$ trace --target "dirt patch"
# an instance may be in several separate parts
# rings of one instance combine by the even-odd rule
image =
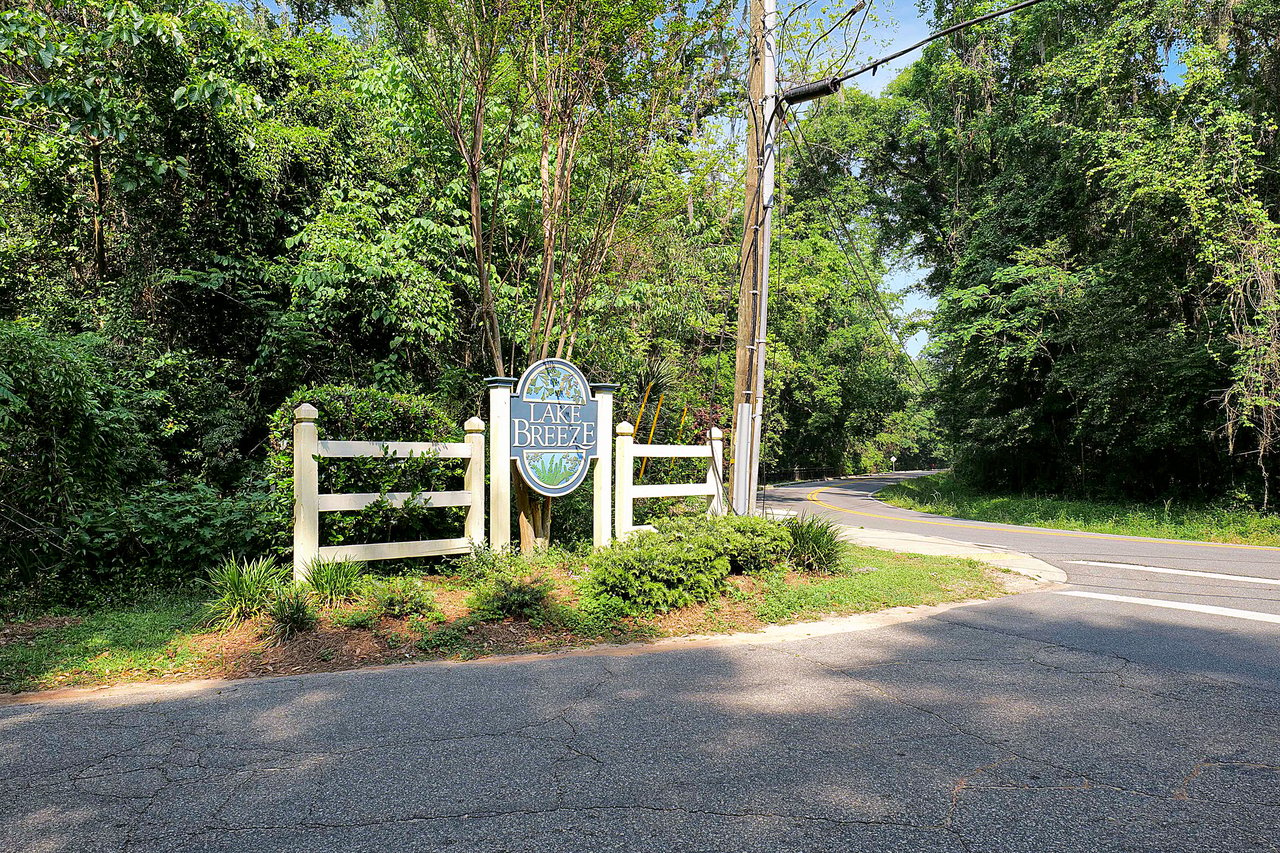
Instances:
[[[191,638],[192,645],[207,661],[200,674],[204,676],[234,678],[343,670],[389,662],[396,659],[395,648],[372,631],[345,628],[324,621],[314,629],[300,633],[281,644],[263,636],[265,626],[260,622],[247,623],[220,632],[197,635]]]
[[[44,617],[39,619],[0,626],[0,647],[16,643],[29,641],[44,632],[81,624],[84,620],[80,617]]]

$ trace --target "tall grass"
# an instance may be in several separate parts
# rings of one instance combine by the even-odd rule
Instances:
[[[1274,546],[1280,546],[1280,516],[1231,505],[1171,500],[1146,503],[1069,499],[1038,495],[981,492],[962,483],[947,473],[904,481],[878,492],[877,497],[892,505],[947,516],[999,523],[1146,537]]]
[[[839,568],[848,546],[840,537],[840,527],[835,523],[821,516],[801,515],[786,519],[785,525],[791,536],[791,545],[788,557],[800,571],[819,573],[833,573]]]

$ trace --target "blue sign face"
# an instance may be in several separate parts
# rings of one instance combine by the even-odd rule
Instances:
[[[522,477],[534,491],[554,498],[570,493],[584,481],[589,468],[589,460],[597,456],[598,432],[598,403],[591,398],[588,384],[582,373],[572,364],[562,359],[546,359],[533,364],[523,374],[511,402],[511,451]]]

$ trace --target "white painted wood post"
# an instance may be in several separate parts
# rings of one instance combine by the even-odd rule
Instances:
[[[471,503],[467,511],[465,523],[465,536],[476,545],[485,544],[485,451],[484,422],[476,416],[465,421],[466,443],[471,451],[464,477],[464,490],[471,495]]]
[[[619,540],[624,538],[633,530],[633,498],[632,494],[633,468],[632,448],[634,441],[634,428],[629,422],[623,421],[617,425],[616,454],[616,498],[615,503],[616,535]]]
[[[711,454],[707,477],[707,484],[709,488],[714,489],[708,511],[709,516],[722,516],[726,514],[723,479],[723,432],[717,427],[712,427],[709,434],[709,442]]]
[[[736,426],[733,437],[734,453],[734,473],[732,503],[733,511],[738,515],[751,515],[753,510],[754,497],[751,493],[749,476],[743,476],[748,465],[739,463],[750,456],[751,451],[752,421],[752,405],[746,402],[738,404],[736,414]]]
[[[517,380],[503,377],[488,378],[490,409],[489,471],[490,487],[489,509],[490,513],[489,538],[491,547],[498,550],[508,547],[511,540],[511,476],[512,470],[510,444],[510,399]]]
[[[312,563],[318,555],[319,543],[318,472],[317,455],[319,451],[317,428],[315,422],[319,411],[313,406],[305,403],[294,409],[293,449],[294,528],[293,535],[293,577],[296,582],[306,581]]]
[[[612,539],[613,523],[613,395],[619,386],[610,384],[592,384],[591,389],[598,403],[597,416],[597,460],[595,464],[593,484],[593,545],[598,548],[606,547]]]

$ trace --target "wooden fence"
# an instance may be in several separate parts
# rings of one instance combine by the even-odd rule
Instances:
[[[294,580],[306,580],[310,565],[317,559],[381,560],[468,553],[474,543],[485,543],[485,424],[476,417],[465,422],[466,438],[462,443],[318,440],[315,407],[305,403],[295,410],[293,432],[294,482]],[[459,491],[407,493],[318,494],[318,462],[319,458],[379,457],[389,459],[419,457],[468,460],[464,477],[464,488]],[[430,507],[468,507],[462,538],[327,546],[319,546],[319,514],[324,512],[357,511],[383,499],[396,508],[415,502]]]
[[[711,498],[708,514],[713,516],[724,515],[726,511],[723,488],[723,435],[721,429],[712,427],[707,444],[697,445],[634,444],[634,426],[624,421],[617,426],[616,455],[616,500],[615,513],[617,538],[622,539],[636,529],[654,529],[646,525],[638,527],[633,524],[634,501],[641,498],[660,497],[707,496]],[[634,459],[643,458],[704,458],[709,461],[705,481],[696,483],[634,485]]]

